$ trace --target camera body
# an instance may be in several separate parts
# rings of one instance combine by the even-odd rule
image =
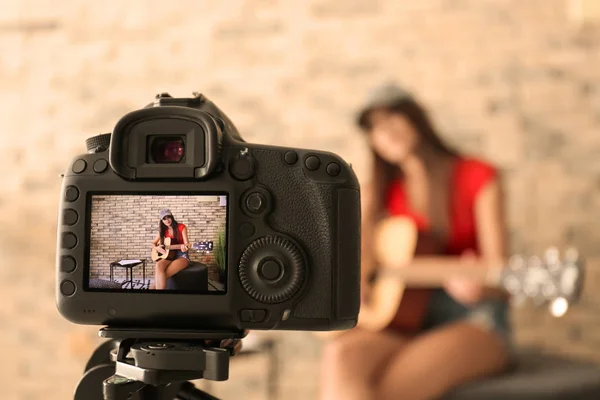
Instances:
[[[188,98],[175,98],[161,93],[154,102],[121,118],[111,134],[88,139],[88,152],[73,158],[63,177],[58,220],[56,274],[57,307],[65,318],[75,323],[128,328],[332,330],[348,329],[356,326],[360,301],[360,191],[358,181],[350,166],[334,153],[245,143],[228,117],[213,103],[200,93]]]

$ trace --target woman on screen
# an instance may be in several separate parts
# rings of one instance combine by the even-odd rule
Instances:
[[[164,244],[165,238],[170,238],[170,246],[177,246],[177,248],[169,250],[169,253],[166,258],[158,260],[155,265],[155,277],[154,282],[150,287],[150,289],[162,290],[166,289],[166,280],[186,268],[190,265],[190,261],[187,244],[189,243],[187,232],[187,228],[185,224],[177,222],[169,209],[162,209],[159,214],[159,231],[152,243],[152,249],[158,252],[159,254],[164,255],[167,251],[160,245]]]

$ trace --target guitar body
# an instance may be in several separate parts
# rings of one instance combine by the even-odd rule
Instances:
[[[157,250],[153,249],[152,248],[151,258],[153,262],[157,262],[157,261],[166,259],[167,260],[172,260],[176,259],[176,250],[167,250],[164,254],[160,254]],[[164,248],[168,249],[171,244],[171,238],[165,236],[164,241]]]

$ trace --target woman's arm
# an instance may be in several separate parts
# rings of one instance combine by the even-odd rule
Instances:
[[[187,231],[187,227],[184,227],[182,230],[182,239],[183,237],[182,250],[183,252],[187,252],[188,250],[187,244],[189,243]]]
[[[489,182],[480,190],[475,199],[475,218],[477,230],[477,237],[480,253],[481,262],[491,266],[503,265],[505,255],[506,241],[505,234],[506,230],[503,208],[503,194],[499,180],[495,179]],[[508,295],[503,290],[486,288],[482,285],[464,280],[452,280],[445,288],[456,300],[466,304],[473,304],[485,297],[500,297],[504,298]],[[469,258],[474,258],[475,254],[466,254],[467,262]]]
[[[502,262],[506,254],[506,226],[503,205],[504,196],[499,181],[496,179],[487,184],[481,191],[476,198],[475,207],[475,216],[478,235],[478,240],[481,256],[486,262]]]

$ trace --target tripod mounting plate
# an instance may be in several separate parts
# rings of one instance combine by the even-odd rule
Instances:
[[[189,340],[212,340],[235,339],[240,339],[246,337],[246,332],[242,330],[198,330],[178,329],[138,328],[127,328],[105,327],[99,330],[99,336],[105,338],[121,340],[133,338],[142,339]]]

